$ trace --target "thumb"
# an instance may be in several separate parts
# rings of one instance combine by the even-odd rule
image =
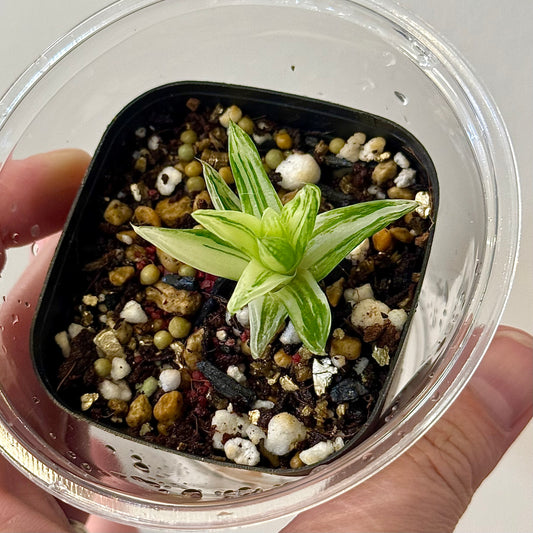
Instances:
[[[479,485],[494,467],[531,418],[533,411],[533,338],[526,333],[512,328],[500,327],[480,366],[461,395],[432,429],[412,447],[389,466],[365,482],[328,503],[301,514],[284,529],[283,533],[337,531],[341,532],[372,531],[440,532],[453,530]]]

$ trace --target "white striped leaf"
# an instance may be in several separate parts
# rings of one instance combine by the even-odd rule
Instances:
[[[260,297],[283,286],[290,282],[293,276],[284,275],[272,271],[266,268],[256,260],[252,260],[247,266],[239,279],[232,295],[227,305],[228,311],[233,314],[256,298]]]
[[[294,250],[290,244],[286,239],[277,237],[263,237],[257,241],[259,259],[265,267],[282,274],[292,273],[297,264],[298,260]]]
[[[293,324],[304,345],[312,352],[319,355],[325,354],[325,347],[331,327],[331,312],[327,298],[310,272],[306,270],[299,270],[293,280],[273,294],[274,298],[284,305]]]
[[[301,258],[310,239],[314,229],[316,217],[320,206],[321,192],[317,185],[307,184],[299,191],[293,199],[283,206],[281,217],[282,223],[289,240],[299,259]]]
[[[205,210],[197,210],[192,213],[194,219],[208,230],[241,251],[248,256],[258,258],[257,236],[261,229],[261,224],[259,220],[253,216],[239,211],[219,211],[209,209]]]
[[[139,227],[133,226],[137,234],[167,254],[201,271],[233,280],[238,280],[241,276],[248,264],[249,258],[241,252],[205,229],[198,229],[184,230],[146,226]]]
[[[228,151],[231,168],[244,212],[260,218],[267,207],[271,207],[277,212],[281,211],[282,204],[264,169],[260,156],[254,143],[242,128],[230,121],[228,129]]]
[[[348,206],[322,213],[317,216],[314,231],[300,264],[301,268],[310,270],[316,280],[321,280],[359,244],[365,239],[373,235],[399,218],[415,209],[419,203],[409,200],[377,200]]]
[[[261,237],[268,236],[275,237],[286,238],[286,233],[282,223],[281,215],[269,207],[263,213],[261,220]]]
[[[283,326],[288,315],[287,311],[282,303],[278,302],[271,294],[267,293],[261,297],[254,299],[248,304],[250,323],[250,337],[249,344],[252,355],[252,357],[256,359],[261,357],[269,344],[278,332]]]
[[[205,180],[206,186],[215,209],[220,210],[228,210],[241,211],[241,204],[238,197],[213,167],[204,161],[201,161],[203,169],[203,175]]]

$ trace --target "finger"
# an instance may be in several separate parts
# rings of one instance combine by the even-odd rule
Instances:
[[[56,500],[18,472],[6,461],[0,458],[0,533],[15,532],[19,533],[30,532],[48,532],[53,531],[59,533],[71,531],[69,522]]]
[[[336,531],[412,531],[434,532],[452,531],[466,508],[475,490],[494,467],[531,418],[533,411],[533,338],[524,332],[503,326],[498,331],[486,355],[472,379],[456,401],[434,427],[411,448],[388,467],[357,487],[328,503],[301,514],[284,529],[284,533]]]
[[[24,245],[57,231],[62,227],[71,205],[90,160],[90,156],[86,152],[76,149],[64,149],[32,156],[22,160],[7,160],[0,173],[0,241],[6,247]]]

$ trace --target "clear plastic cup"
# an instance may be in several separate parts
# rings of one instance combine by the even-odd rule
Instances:
[[[456,52],[422,23],[391,2],[363,0],[255,0],[187,1],[121,0],[88,19],[53,45],[23,74],[0,101],[0,161],[69,146],[93,151],[111,118],[136,96],[160,84],[184,80],[215,81],[270,89],[329,101],[380,115],[407,127],[425,146],[436,165],[440,189],[439,218],[419,302],[402,355],[402,362],[383,417],[385,424],[361,445],[304,477],[287,477],[259,474],[254,479],[239,469],[215,468],[201,461],[183,464],[167,453],[90,425],[86,420],[66,413],[51,400],[36,377],[26,344],[36,296],[18,275],[29,262],[49,260],[37,243],[11,251],[0,284],[3,303],[0,350],[3,362],[0,369],[0,445],[5,456],[34,481],[54,495],[78,507],[116,520],[152,528],[211,529],[250,524],[281,517],[323,502],[360,483],[383,468],[422,436],[452,403],[477,367],[496,329],[511,286],[519,238],[520,203],[516,168],[508,135],[493,101]]]

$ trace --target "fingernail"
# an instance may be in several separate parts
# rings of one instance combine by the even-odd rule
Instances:
[[[508,328],[501,328],[497,333],[483,360],[471,381],[472,388],[485,406],[487,411],[494,421],[502,430],[511,432],[522,423],[524,416],[533,409],[533,337],[520,330]]]

